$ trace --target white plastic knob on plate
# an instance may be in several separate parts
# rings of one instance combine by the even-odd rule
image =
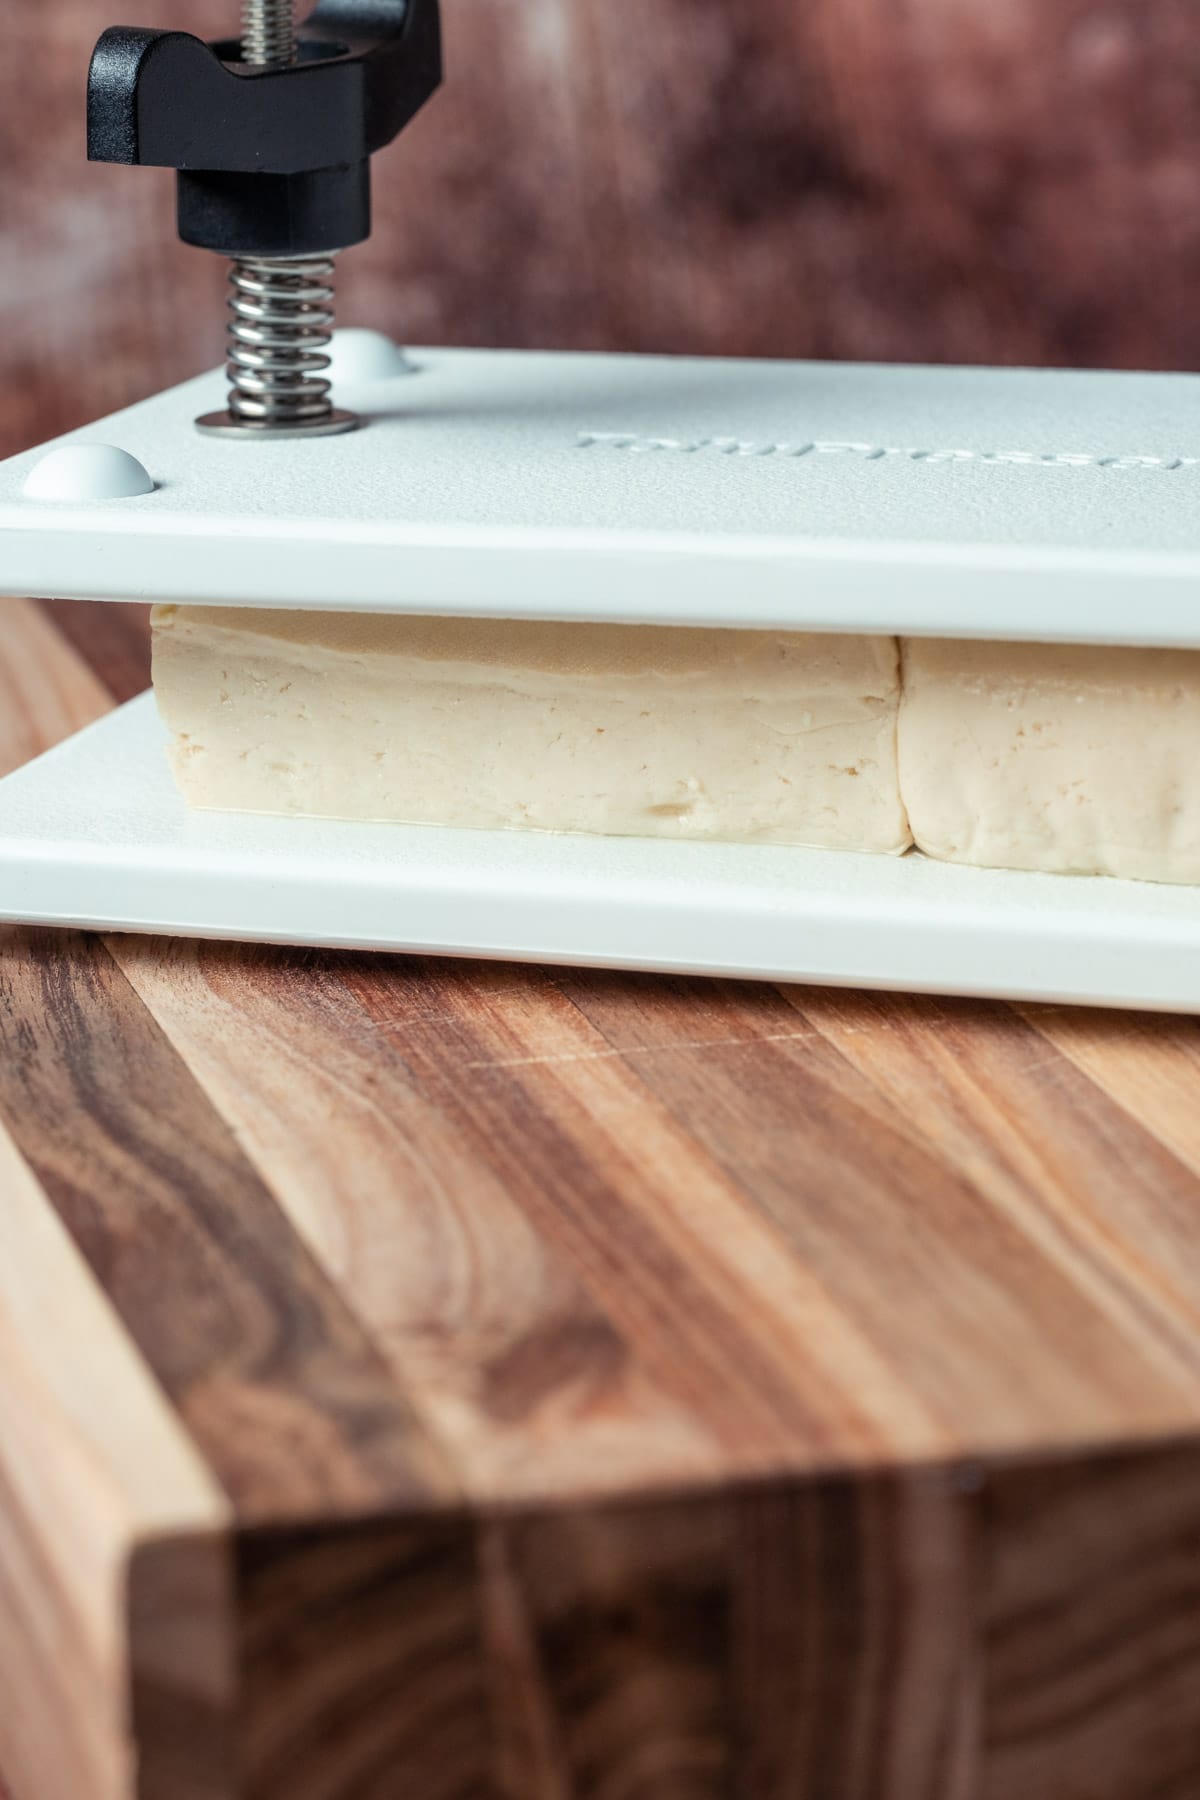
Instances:
[[[335,332],[331,347],[330,376],[335,383],[353,384],[389,380],[414,372],[414,365],[402,349],[383,333],[362,328],[346,328]]]
[[[23,491],[27,498],[45,501],[78,502],[133,498],[153,492],[155,484],[143,464],[129,453],[115,445],[100,443],[71,443],[51,450],[35,464],[24,482]]]

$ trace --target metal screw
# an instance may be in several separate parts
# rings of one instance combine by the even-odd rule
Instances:
[[[294,0],[243,0],[241,48],[242,61],[259,66],[280,66],[295,62],[297,50],[294,25]]]
[[[352,429],[359,423],[355,415],[335,410],[327,372],[334,319],[333,259],[327,255],[298,258],[242,258],[231,263],[226,372],[231,384],[226,412],[204,415],[195,422],[203,433],[221,436],[295,436],[332,435]],[[244,63],[263,68],[287,66],[297,60],[293,0],[243,0],[241,54]]]

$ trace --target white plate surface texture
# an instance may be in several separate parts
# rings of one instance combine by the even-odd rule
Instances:
[[[466,831],[189,812],[173,787],[163,752],[166,735],[146,694],[0,782],[0,919],[277,942],[416,951],[1168,1009],[1200,1010],[1200,889],[957,868],[912,855],[898,859],[786,848]]]
[[[0,464],[0,592],[303,606],[1200,645],[1200,376],[895,367],[431,350],[412,353],[410,373],[341,382],[337,398],[368,418],[360,432],[308,442],[225,442],[196,434],[193,416],[222,404],[223,378],[207,375],[58,442],[112,445],[143,464],[154,490],[120,498],[70,499],[72,481],[92,479],[98,492],[122,486],[120,458],[39,467],[44,449]]]

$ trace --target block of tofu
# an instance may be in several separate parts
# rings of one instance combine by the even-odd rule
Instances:
[[[182,792],[194,807],[459,826],[771,842],[898,853],[910,845],[897,779],[898,646],[893,638],[706,629],[164,606],[153,613],[153,662],[159,707],[172,735],[171,762]]]
[[[907,639],[902,644],[903,688],[899,733],[900,785],[916,845],[935,858],[970,864],[1185,883],[1200,883],[1200,651]]]

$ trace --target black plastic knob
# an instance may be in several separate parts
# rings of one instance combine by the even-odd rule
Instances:
[[[178,173],[178,224],[184,241],[233,257],[295,257],[346,248],[370,235],[370,155],[394,139],[441,83],[442,69],[438,0],[322,0],[297,33],[297,60],[281,67],[244,64],[237,41],[205,42],[187,33],[116,27],[102,34],[89,70],[87,134],[89,160],[174,168]]]

